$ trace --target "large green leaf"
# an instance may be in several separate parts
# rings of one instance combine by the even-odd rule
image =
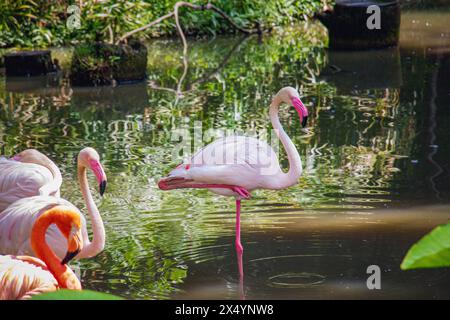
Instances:
[[[401,265],[402,270],[421,268],[450,267],[450,222],[449,224],[437,227],[411,247],[404,259]]]
[[[32,300],[123,300],[123,298],[113,295],[94,291],[88,290],[77,291],[75,290],[58,290],[58,291],[40,294],[33,297]]]

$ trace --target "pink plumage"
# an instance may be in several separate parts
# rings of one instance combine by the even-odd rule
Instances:
[[[0,256],[0,300],[7,300],[26,299],[30,298],[34,295],[46,292],[54,291],[59,288],[57,280],[55,278],[49,271],[45,264],[40,260],[36,258],[34,261],[27,257],[13,256],[9,255],[5,256]]]
[[[62,178],[59,168],[47,157],[38,151],[33,149],[29,149],[23,151],[12,158],[13,159],[0,158],[0,212],[14,202],[22,198],[39,195],[46,196],[54,196],[59,197]]]
[[[77,258],[87,258],[95,256],[103,250],[105,243],[105,231],[102,219],[91,193],[89,189],[86,173],[86,168],[95,167],[93,171],[96,176],[99,183],[101,194],[106,187],[106,176],[100,163],[100,159],[98,154],[93,148],[85,148],[79,152],[78,161],[78,175],[80,186],[90,219],[92,223],[93,236],[93,240],[90,241],[86,225],[86,219],[75,206],[63,198],[51,196],[36,196],[19,199],[10,205],[0,213],[0,253],[6,254],[25,255],[34,255],[31,245],[30,238],[32,228],[34,223],[45,210],[61,205],[69,208],[79,213],[83,222],[82,236],[85,245],[82,250],[77,256]],[[62,258],[67,250],[67,244],[63,240],[63,236],[56,226],[51,226],[47,233],[47,240],[55,252],[58,257]]]
[[[163,190],[186,188],[206,188],[215,193],[226,196],[234,196],[236,200],[236,241],[235,241],[240,273],[243,277],[242,262],[242,255],[243,249],[240,239],[240,199],[250,198],[250,191],[257,189],[269,189],[273,190],[282,189],[295,185],[302,173],[302,165],[300,156],[294,144],[284,130],[279,120],[278,113],[280,104],[285,103],[294,107],[298,113],[302,126],[306,125],[308,111],[301,101],[297,90],[291,87],[284,87],[274,97],[270,106],[269,113],[272,125],[286,152],[289,162],[289,169],[287,173],[283,172],[279,164],[278,158],[274,150],[265,142],[251,137],[241,136],[230,136],[219,139],[201,149],[186,163],[178,166],[174,169],[164,178],[159,181],[158,186]]]

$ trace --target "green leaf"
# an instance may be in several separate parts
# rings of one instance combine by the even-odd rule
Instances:
[[[67,290],[63,289],[57,291],[36,295],[30,300],[124,300],[123,298],[110,294],[103,293],[89,290],[75,291],[77,290]]]
[[[404,259],[401,265],[401,269],[405,270],[410,269],[421,268],[450,267],[450,222],[449,224],[437,227],[411,247]]]

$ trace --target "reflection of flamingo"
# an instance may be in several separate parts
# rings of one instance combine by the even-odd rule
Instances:
[[[33,255],[32,247],[30,241],[31,230],[34,223],[39,217],[44,212],[50,208],[61,205],[79,213],[79,210],[69,202],[61,198],[45,196],[33,196],[35,197],[23,198],[13,203],[0,214],[0,252],[10,254],[24,254]],[[82,233],[84,246],[77,258],[85,258],[94,256],[103,250],[105,242],[105,232],[103,222],[89,189],[86,173],[86,167],[91,168],[97,178],[100,185],[100,192],[102,195],[106,187],[106,176],[102,167],[98,153],[93,148],[85,148],[78,154],[78,177],[81,189],[92,224],[93,234],[93,241],[91,242],[89,238],[84,217],[80,212],[83,222],[83,226]],[[47,240],[55,252],[57,256],[62,257],[66,251],[66,246],[63,240],[63,236],[55,226],[51,226],[47,233]]]
[[[182,164],[170,172],[168,176],[160,180],[158,184],[160,189],[165,190],[184,188],[206,188],[213,192],[221,195],[232,196],[236,197],[236,237],[235,244],[238,257],[239,271],[242,279],[243,274],[242,261],[243,248],[240,239],[240,211],[241,199],[250,197],[250,191],[256,189],[282,189],[296,184],[302,172],[302,166],[300,157],[293,143],[283,129],[278,116],[278,110],[281,103],[291,104],[298,112],[302,125],[306,126],[308,111],[301,101],[297,90],[291,87],[285,87],[278,92],[273,99],[269,111],[270,118],[277,135],[284,147],[288,157],[290,168],[286,174],[281,170],[276,153],[267,143],[250,137],[240,136],[230,136],[219,139],[208,145],[195,154],[188,163]]]
[[[73,211],[72,208],[63,206],[56,206],[42,213],[34,224],[31,233],[31,245],[35,253],[38,258],[27,256],[0,256],[0,299],[25,299],[40,293],[58,290],[60,288],[64,288],[76,290],[81,290],[81,286],[80,282],[74,273],[66,264],[82,249],[83,245],[81,233],[81,225],[83,221],[77,211]],[[66,241],[68,250],[63,260],[59,260],[46,242],[46,231],[51,225],[56,226],[63,235]]]
[[[28,149],[21,152],[10,159],[0,158],[0,212],[7,208],[10,204],[19,199],[38,195],[59,197],[59,191],[62,181],[60,170],[49,158],[40,152],[34,149]]]

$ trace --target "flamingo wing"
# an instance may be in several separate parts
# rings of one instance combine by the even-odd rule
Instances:
[[[29,298],[36,294],[58,290],[58,285],[57,281],[54,277],[48,270],[43,262],[38,259],[29,260],[28,257],[4,256],[0,255],[0,300],[25,299]]]
[[[46,196],[34,196],[16,201],[0,213],[0,253],[4,254],[25,255],[34,256],[30,240],[32,227],[37,219],[42,213],[51,208],[60,205],[68,207],[78,212],[80,211],[72,204],[65,199]],[[46,241],[58,257],[63,258],[67,250],[67,241],[55,225],[51,225],[47,231],[46,236]],[[86,222],[84,216],[80,213],[82,219],[83,231],[82,229],[83,240],[89,239],[86,227]]]
[[[53,182],[53,175],[48,169],[40,165],[29,163],[24,163],[3,158],[0,158],[0,211],[2,211],[12,203],[22,198],[38,195],[40,194],[40,189],[47,184]]]

